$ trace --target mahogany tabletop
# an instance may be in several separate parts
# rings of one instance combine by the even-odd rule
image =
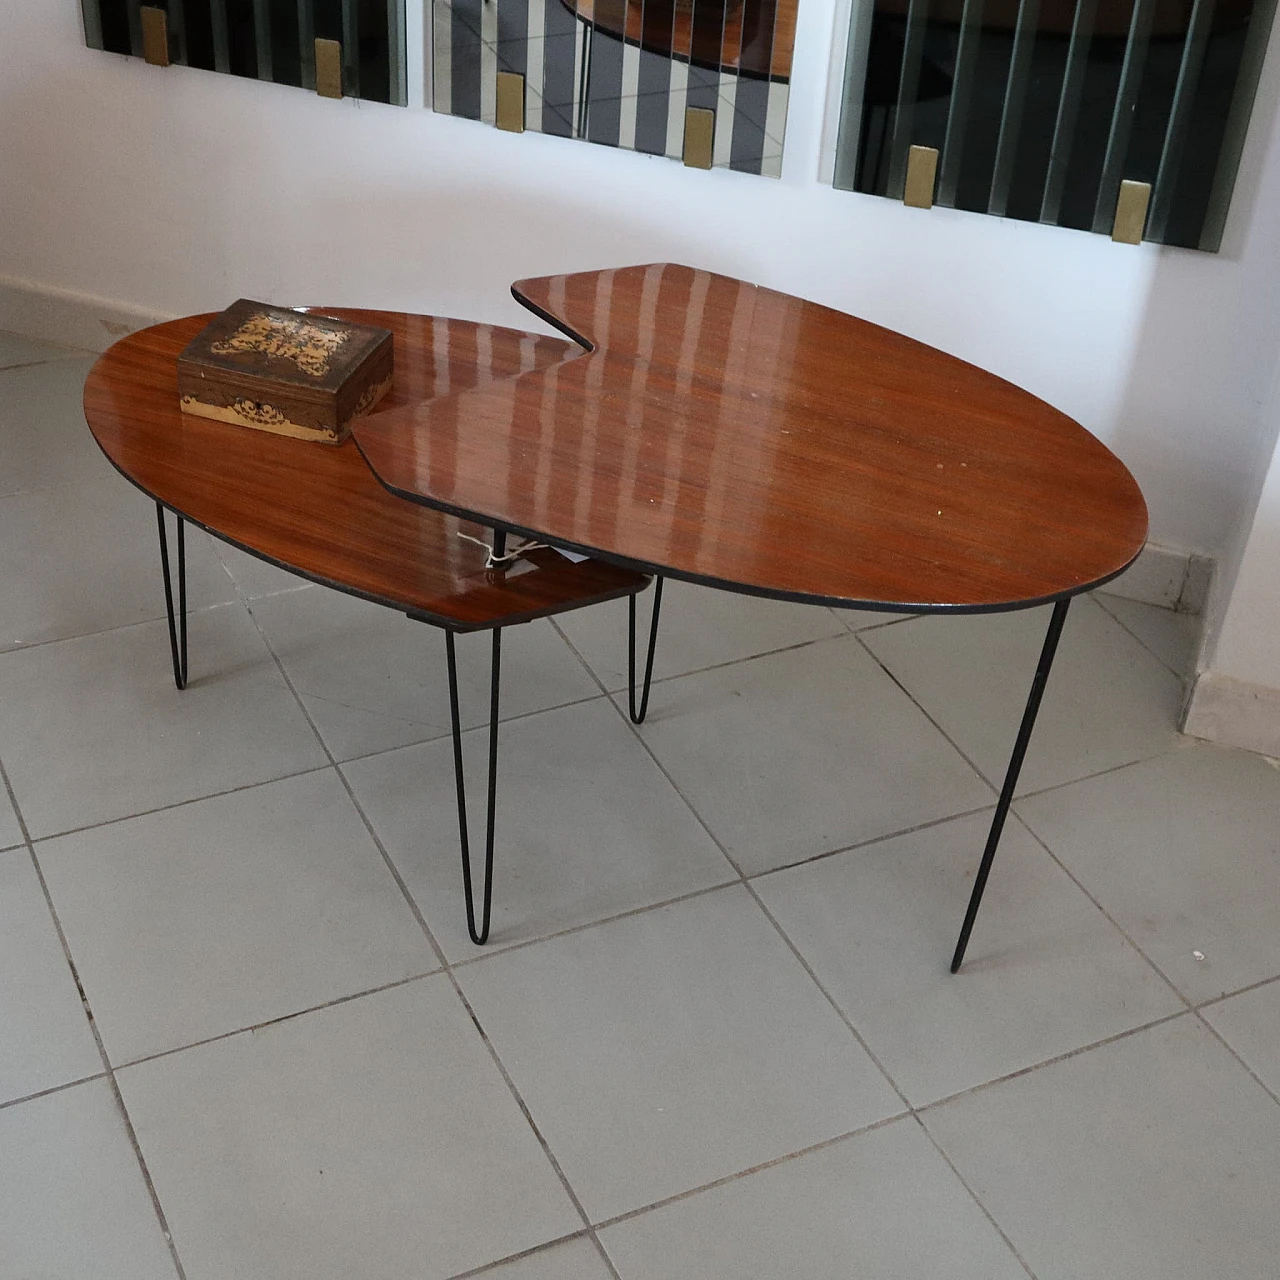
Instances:
[[[1124,571],[1144,545],[1148,516],[1141,492],[1125,466],[1085,428],[1025,390],[934,348],[852,316],[730,278],[678,265],[659,264],[519,281],[515,297],[586,349],[576,357],[391,409],[355,423],[354,437],[373,470],[392,492],[446,511],[657,573],[766,596],[884,610],[973,612],[1023,607],[1088,591]]]
[[[229,542],[305,577],[460,631],[514,623],[634,592],[647,585],[643,575],[594,560],[575,564],[553,551],[533,552],[504,572],[486,571],[484,549],[457,536],[462,531],[487,538],[487,531],[393,496],[376,481],[352,441],[339,446],[301,441],[186,414],[179,410],[176,356],[212,316],[193,316],[143,330],[117,343],[95,363],[83,393],[86,418],[99,445],[116,468],[154,499]],[[388,328],[394,334],[394,385],[381,404],[390,408],[555,364],[577,349],[558,339],[456,320],[349,309],[324,309],[324,314]]]

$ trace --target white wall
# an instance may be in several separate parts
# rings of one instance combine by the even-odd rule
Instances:
[[[816,181],[835,0],[805,0],[801,7],[793,97],[783,180],[689,171],[669,161],[534,135],[517,136],[426,112],[320,99],[300,91],[177,68],[163,70],[83,48],[76,0],[0,0],[0,288],[69,291],[158,315],[221,307],[241,293],[273,301],[375,304],[530,325],[506,291],[517,276],[669,258],[736,274],[889,324],[1001,373],[1065,409],[1109,443],[1134,468],[1152,506],[1152,538],[1169,545],[1213,554],[1231,534],[1258,447],[1261,407],[1280,349],[1280,163],[1274,128],[1280,81],[1273,49],[1245,155],[1245,168],[1221,255],[1115,245],[1104,237],[944,210],[911,211],[885,200],[835,191]]]

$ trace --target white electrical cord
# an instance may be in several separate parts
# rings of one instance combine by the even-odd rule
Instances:
[[[487,553],[485,569],[505,568],[512,562],[531,550],[545,549],[546,545],[532,540],[526,540],[502,555],[496,555],[492,544],[458,530],[456,536],[485,549]]]

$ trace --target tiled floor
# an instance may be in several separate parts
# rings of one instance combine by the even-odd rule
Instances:
[[[1173,724],[1195,625],[1176,615],[1105,595],[1074,605],[1006,838],[962,974],[946,969],[1045,614],[966,619],[839,615],[671,585],[649,722],[637,732],[619,705],[626,610],[611,606],[511,632],[502,745],[497,897],[492,945],[477,951],[463,929],[440,635],[192,536],[191,688],[172,689],[151,507],[98,456],[79,415],[83,355],[0,335],[0,1276],[17,1280],[397,1280],[482,1274],[501,1280],[808,1280],[1274,1278],[1280,1267],[1280,770],[1266,759],[1180,739]],[[483,651],[462,644],[468,724],[483,716]]]

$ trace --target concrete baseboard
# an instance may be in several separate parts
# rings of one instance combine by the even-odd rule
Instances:
[[[1200,616],[1206,605],[1215,563],[1210,558],[1149,543],[1127,571],[1102,589],[1104,593],[1135,600],[1189,614]]]
[[[1184,733],[1221,744],[1258,752],[1271,757],[1280,757],[1280,689],[1243,682],[1209,671],[1200,674],[1193,683],[1185,708],[1181,728]]]
[[[173,317],[122,304],[91,295],[56,289],[11,277],[0,277],[0,329],[91,351],[101,352],[121,337],[144,327]]]

